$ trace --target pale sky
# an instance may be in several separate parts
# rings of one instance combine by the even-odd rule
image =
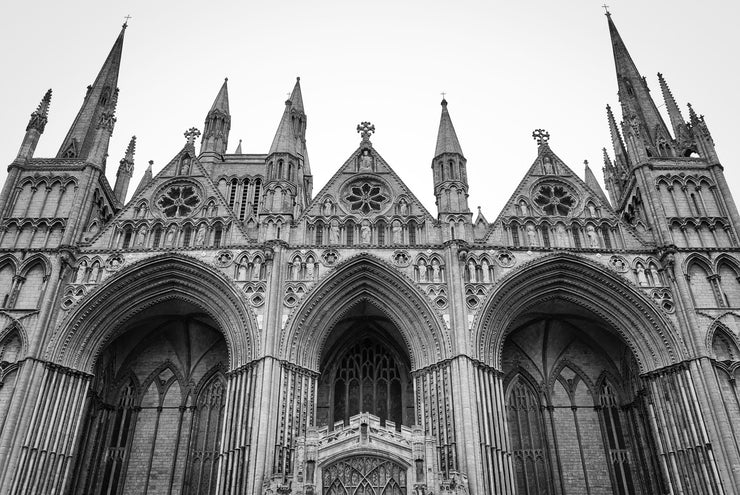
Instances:
[[[0,17],[1,108],[0,133],[5,143],[0,161],[8,165],[17,154],[29,116],[49,87],[54,88],[49,121],[35,156],[54,157],[82,102],[87,85],[92,83],[128,14],[132,15],[124,44],[116,128],[111,142],[107,176],[113,186],[118,163],[132,134],[137,135],[136,170],[128,193],[132,194],[150,158],[157,173],[186,143],[182,133],[192,125],[202,130],[204,118],[224,79],[228,76],[232,119],[229,152],[242,140],[246,153],[267,153],[296,76],[300,76],[308,122],[307,140],[316,193],[359,145],[356,124],[368,120],[376,126],[373,145],[435,216],[431,169],[443,91],[468,164],[471,210],[480,205],[489,222],[494,220],[537,154],[531,135],[535,127],[548,130],[553,151],[581,176],[586,158],[601,181],[602,147],[611,149],[604,105],[619,109],[613,60],[602,0],[458,1],[223,1],[48,1],[12,3]],[[671,0],[610,1],[613,18],[658,105],[664,104],[655,73],[662,71],[687,118],[686,102],[706,117],[731,187],[740,202],[740,166],[731,149],[740,108],[737,95],[740,2]],[[8,174],[3,164],[0,181]]]

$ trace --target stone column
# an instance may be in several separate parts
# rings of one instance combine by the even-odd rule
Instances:
[[[13,460],[12,465],[5,463],[6,468],[1,487],[3,493],[16,494],[39,493],[50,494],[65,493],[72,476],[74,455],[84,414],[87,393],[90,383],[90,376],[80,372],[49,363],[35,362],[41,374],[37,390],[32,395],[32,400],[27,403],[23,410],[23,420],[18,428],[13,450],[9,453]]]

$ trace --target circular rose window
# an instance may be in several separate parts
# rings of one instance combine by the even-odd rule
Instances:
[[[363,182],[350,187],[345,199],[349,204],[352,211],[367,214],[373,211],[380,211],[389,198],[382,193],[381,186],[376,184],[372,184],[368,182]]]
[[[195,208],[200,204],[200,199],[193,185],[178,185],[170,187],[161,195],[157,201],[157,205],[167,217],[184,216],[190,215]]]
[[[551,215],[567,216],[575,205],[576,201],[570,191],[563,186],[559,185],[545,185],[540,186],[534,198],[534,203],[538,205],[546,214]]]

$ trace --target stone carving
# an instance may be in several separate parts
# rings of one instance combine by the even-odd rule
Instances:
[[[441,282],[441,271],[440,264],[439,260],[435,258],[435,259],[432,260],[432,282],[437,283]]]
[[[216,258],[216,264],[220,267],[227,267],[232,263],[233,259],[233,255],[230,251],[222,250],[217,253]]]
[[[123,255],[116,254],[108,257],[106,261],[106,265],[107,269],[111,271],[115,271],[119,269],[124,262]]]
[[[516,262],[514,254],[507,250],[503,250],[498,252],[495,258],[496,263],[500,266],[506,268],[513,266]]]
[[[393,263],[397,266],[402,267],[407,267],[410,263],[410,257],[408,252],[404,250],[396,250],[392,257]]]
[[[628,270],[628,266],[627,262],[624,258],[620,256],[615,255],[610,258],[609,265],[614,270],[619,273],[624,273]]]
[[[409,212],[408,204],[404,198],[399,199],[399,214],[402,216],[406,216],[410,213]]]
[[[336,250],[332,249],[328,249],[323,252],[321,256],[325,265],[330,266],[335,265],[339,258],[339,254]]]
[[[420,259],[418,263],[418,267],[419,281],[421,283],[427,283],[427,265],[425,260],[424,259]]]
[[[370,243],[371,235],[371,229],[369,223],[370,222],[364,221],[361,226],[360,232],[361,234],[361,243],[364,244],[368,244]]]
[[[339,244],[339,231],[340,233],[338,221],[337,219],[332,219],[330,224],[329,233],[329,242],[334,245]]]
[[[398,220],[394,220],[392,224],[392,242],[395,244],[400,244],[402,241],[402,228],[400,223]]]
[[[589,245],[590,248],[599,248],[599,242],[597,234],[593,225],[587,225],[586,232]]]

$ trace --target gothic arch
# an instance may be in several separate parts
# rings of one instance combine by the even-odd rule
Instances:
[[[233,283],[218,271],[191,257],[174,254],[165,254],[146,259],[127,267],[109,279],[76,307],[57,329],[46,351],[47,359],[65,366],[91,373],[98,355],[102,349],[124,331],[127,321],[136,314],[161,302],[174,299],[186,301],[201,309],[216,322],[226,341],[229,357],[229,369],[235,369],[250,362],[258,355],[260,344],[254,318],[248,309],[248,304],[243,295]]]
[[[410,355],[412,371],[430,365],[451,355],[452,345],[444,323],[441,318],[431,307],[428,300],[416,285],[385,262],[373,256],[363,253],[342,263],[332,273],[309,292],[300,306],[295,309],[286,323],[280,343],[279,356],[301,366],[315,370],[319,369],[323,347],[331,331],[337,322],[360,301],[368,301],[387,315],[400,332]],[[334,308],[332,312],[325,309]]]
[[[501,370],[501,355],[504,343],[514,319],[537,304],[549,299],[560,299],[581,307],[599,317],[624,341],[634,354],[642,373],[680,362],[685,352],[685,347],[672,324],[660,309],[633,285],[596,263],[585,258],[569,254],[559,253],[544,257],[519,267],[500,280],[488,296],[474,322],[471,338],[474,352],[481,361]]]

